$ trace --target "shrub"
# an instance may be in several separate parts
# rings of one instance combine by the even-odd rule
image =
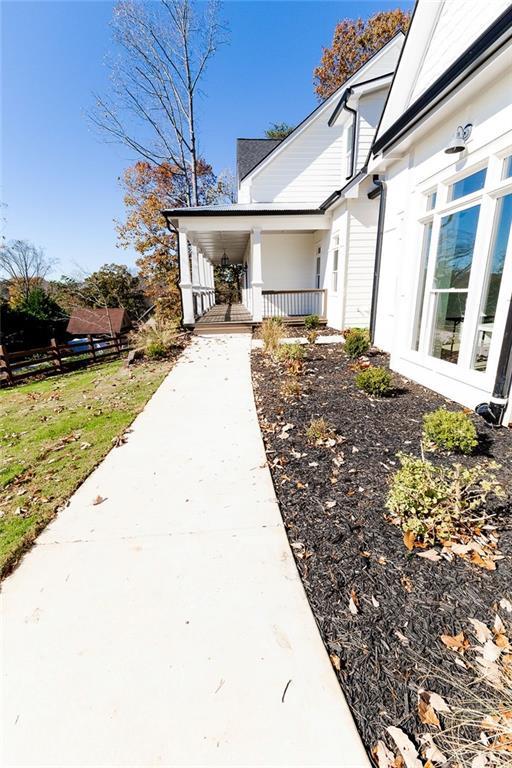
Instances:
[[[285,344],[280,345],[277,355],[278,359],[284,362],[295,360],[303,360],[305,356],[305,350],[303,345],[297,342]]]
[[[135,347],[143,350],[145,355],[153,359],[165,357],[169,353],[171,349],[179,344],[179,323],[176,321],[154,319],[140,327],[131,334],[131,343]]]
[[[146,356],[151,359],[160,359],[166,357],[170,349],[163,343],[159,341],[152,341],[146,346],[145,351]]]
[[[306,436],[309,442],[319,445],[326,444],[328,445],[336,443],[334,430],[324,418],[319,418],[317,419],[312,419],[306,431]]]
[[[440,408],[435,411],[424,415],[423,420],[423,440],[427,445],[450,451],[468,454],[472,453],[478,444],[477,434],[475,426],[469,415],[461,411],[448,411],[444,408]]]
[[[263,320],[261,328],[261,334],[263,342],[263,351],[271,356],[275,356],[279,347],[282,336],[283,336],[282,319],[277,317],[274,317]]]
[[[316,330],[319,326],[320,319],[318,315],[313,314],[305,317],[304,320],[304,325],[307,330],[311,331]]]
[[[345,340],[344,345],[344,349],[348,356],[355,359],[367,352],[370,346],[370,338],[368,329],[358,328],[350,328],[343,331],[343,335]]]
[[[309,343],[311,344],[315,344],[319,334],[317,330],[308,330],[306,333],[306,337]]]
[[[281,392],[282,396],[286,399],[291,398],[296,398],[300,396],[301,392],[301,385],[298,379],[294,376],[289,376],[283,383],[281,387]]]
[[[359,372],[355,378],[355,383],[358,388],[373,396],[385,397],[390,395],[392,388],[392,376],[389,370],[383,367],[375,366],[371,366]]]
[[[442,543],[475,533],[485,519],[485,505],[489,494],[502,499],[506,494],[490,470],[498,468],[495,463],[465,467],[459,464],[448,467],[435,466],[428,461],[400,453],[398,457],[402,467],[392,476],[386,505],[405,534],[413,534],[413,541],[428,545],[438,542]]]

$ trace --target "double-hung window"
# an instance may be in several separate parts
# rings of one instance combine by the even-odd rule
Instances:
[[[316,252],[315,271],[315,288],[320,290],[321,284],[321,246],[317,246]]]
[[[511,235],[512,217],[512,154],[504,158],[489,158],[489,164],[464,174],[425,193],[424,214],[421,220],[422,233],[419,257],[415,307],[412,319],[411,349],[422,357],[440,361],[439,365],[455,364],[474,371],[486,372],[488,366],[496,320],[499,313],[503,277],[506,272],[506,256],[512,257]]]

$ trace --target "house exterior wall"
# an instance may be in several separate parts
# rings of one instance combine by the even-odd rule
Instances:
[[[512,68],[512,48],[498,56],[483,69],[429,121],[412,136],[402,159],[391,161],[386,170],[387,198],[375,343],[391,354],[391,365],[394,370],[468,407],[474,408],[478,403],[488,400],[493,387],[506,314],[512,288],[512,247],[509,239],[486,370],[475,370],[472,347],[480,323],[482,290],[495,236],[498,217],[498,199],[512,192],[512,179],[503,179],[502,172],[504,159],[512,154],[512,106],[510,89],[504,86]],[[480,210],[472,263],[457,363],[431,355],[430,336],[434,321],[433,269],[426,275],[426,300],[423,304],[423,336],[419,351],[414,350],[412,341],[416,314],[419,306],[423,233],[430,216],[427,210],[427,193],[435,187],[438,198],[432,217],[433,231],[428,264],[434,265],[436,256],[436,226],[452,212],[478,204]],[[450,184],[484,167],[488,168],[485,187],[460,203],[449,199]],[[464,153],[449,156],[444,150],[457,125],[473,124],[472,134]]]
[[[358,199],[350,200],[348,206],[348,242],[346,272],[344,284],[344,310],[342,319],[343,327],[369,327],[375,256],[375,247],[378,213],[378,204],[374,201],[368,200],[364,192]]]
[[[470,45],[506,8],[509,4],[509,0],[492,0],[492,2],[482,2],[482,0],[467,0],[457,2],[453,0],[446,0],[439,4],[439,10],[428,48],[428,55],[424,58],[415,82],[410,101],[415,101]]]
[[[263,290],[287,290],[310,289],[314,287],[314,235],[310,233],[274,233],[262,232],[262,258]]]

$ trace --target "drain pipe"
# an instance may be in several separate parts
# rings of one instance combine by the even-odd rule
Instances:
[[[372,292],[369,328],[370,340],[373,345],[375,334],[376,321],[379,287],[384,225],[386,206],[387,190],[386,183],[376,175],[373,177],[374,187],[368,192],[368,198],[372,200],[379,196],[379,207],[375,253]]]
[[[352,178],[354,174],[355,164],[356,139],[357,125],[357,110],[348,106],[348,101],[353,92],[353,88],[348,88],[344,96],[343,110],[344,109],[352,114],[352,133],[351,148],[350,169],[350,173],[346,176],[346,180]]]
[[[493,391],[491,396],[489,402],[480,404],[475,408],[475,412],[479,415],[489,424],[493,426],[501,426],[509,401],[512,382],[512,296],[509,300],[507,317],[502,344],[497,369]]]

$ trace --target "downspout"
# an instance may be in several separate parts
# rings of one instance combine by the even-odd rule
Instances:
[[[494,426],[501,426],[509,403],[512,380],[512,296],[509,300],[507,317],[494,385],[492,394],[488,403],[482,403],[475,407],[475,412],[481,416],[488,423]]]
[[[373,180],[375,185],[368,194],[368,199],[374,199],[379,195],[379,208],[377,230],[375,253],[373,279],[371,304],[369,329],[371,342],[373,345],[375,334],[380,275],[382,250],[384,224],[386,207],[387,189],[385,181],[381,180],[378,176],[374,176]]]
[[[352,124],[353,128],[352,133],[351,159],[350,168],[350,174],[345,178],[348,179],[352,178],[354,174],[355,164],[356,139],[357,123],[357,110],[348,106],[348,101],[353,92],[352,87],[346,90],[343,106],[343,109],[352,114]]]

